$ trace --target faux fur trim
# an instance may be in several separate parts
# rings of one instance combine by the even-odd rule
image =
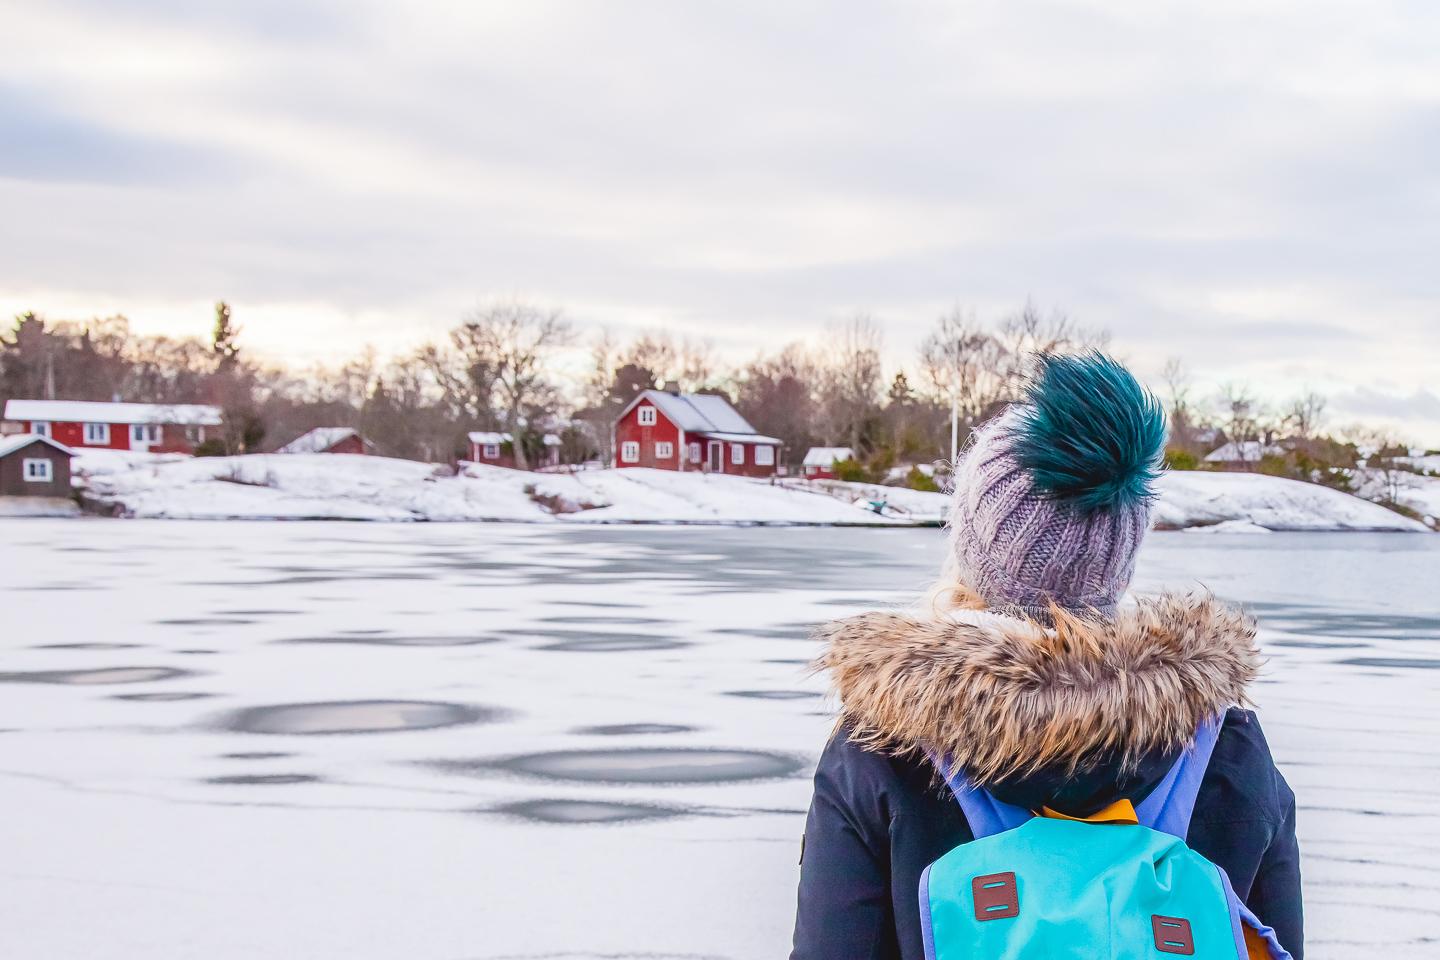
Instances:
[[[1053,627],[976,610],[955,610],[941,617],[875,612],[832,623],[819,630],[829,647],[818,665],[828,671],[852,739],[870,749],[897,755],[931,747],[947,754],[980,785],[1062,765],[1072,771],[1102,758],[1130,770],[1146,753],[1187,745],[1202,721],[1246,701],[1245,689],[1259,669],[1254,620],[1208,595],[1166,595],[1123,608],[1112,622],[1086,619],[1055,609]]]

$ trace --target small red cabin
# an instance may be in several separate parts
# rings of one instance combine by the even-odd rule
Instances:
[[[4,417],[8,433],[18,424],[18,431],[48,437],[76,451],[99,448],[148,452],[193,454],[195,447],[211,436],[217,436],[222,420],[219,408],[205,405],[11,399],[5,406]]]
[[[355,429],[344,427],[320,427],[311,430],[278,449],[276,453],[293,454],[318,453],[363,455],[369,453],[374,446]]]
[[[848,447],[813,447],[808,450],[802,463],[804,476],[808,479],[835,479],[834,468],[837,463],[854,459],[854,450]]]
[[[614,429],[615,466],[620,467],[644,467],[682,471],[698,471],[756,477],[774,477],[780,440],[758,434],[724,397],[704,394],[683,394],[668,384],[666,390],[645,390],[628,405],[617,420]]]
[[[507,432],[471,432],[467,436],[470,446],[470,460],[477,463],[512,468],[516,467],[512,435]],[[543,452],[538,461],[530,464],[535,470],[559,465],[561,440],[557,434],[547,433],[542,436]]]
[[[27,433],[0,438],[0,496],[70,497],[71,493],[70,461],[72,454],[66,447],[45,436]]]

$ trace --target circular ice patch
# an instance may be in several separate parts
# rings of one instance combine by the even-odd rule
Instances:
[[[113,667],[84,670],[62,670],[0,673],[0,683],[32,683],[74,685],[124,684],[150,682],[194,676],[193,672],[167,667]]]
[[[318,735],[376,733],[422,730],[489,721],[499,718],[499,711],[470,705],[426,701],[364,700],[286,704],[254,707],[237,711],[222,719],[220,725],[232,731],[263,734]]]
[[[805,764],[800,759],[782,754],[750,750],[635,748],[607,750],[573,750],[522,755],[489,762],[452,762],[441,765],[464,772],[494,769],[555,780],[626,783],[714,783],[785,777],[796,774]]]
[[[641,723],[612,724],[577,728],[572,733],[584,735],[615,736],[665,734],[692,732],[697,728],[683,725],[660,723]]]
[[[552,824],[599,824],[661,819],[684,815],[687,811],[683,808],[614,802],[555,799],[544,799],[513,802],[497,806],[493,811],[536,822]]]

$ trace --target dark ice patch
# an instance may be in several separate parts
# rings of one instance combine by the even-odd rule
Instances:
[[[655,723],[645,723],[631,723],[600,725],[577,728],[570,732],[579,735],[618,736],[672,734],[694,732],[697,728],[677,724]]]
[[[686,642],[660,637],[640,635],[591,635],[556,641],[535,647],[536,650],[558,652],[619,652],[672,650],[690,646]]]
[[[680,807],[614,802],[559,799],[542,799],[512,802],[491,807],[491,811],[539,823],[563,825],[620,823],[671,818],[684,815],[690,811]]]
[[[177,692],[151,692],[113,695],[109,699],[138,702],[175,702],[210,698],[216,696],[216,694],[204,692]]]
[[[214,785],[289,785],[321,782],[321,778],[315,775],[301,774],[285,774],[254,774],[226,775],[208,778],[203,782]]]
[[[494,771],[513,773],[549,780],[602,783],[639,783],[656,784],[719,783],[792,777],[807,765],[805,761],[790,755],[763,751],[698,748],[630,748],[607,750],[573,750],[528,754],[493,760],[441,761],[434,765],[451,773],[478,774]]]
[[[285,735],[330,735],[367,734],[423,730],[494,721],[502,716],[500,711],[472,705],[431,701],[361,700],[285,704],[253,707],[236,711],[221,718],[218,726],[234,732]]]
[[[91,641],[93,642],[76,642],[33,645],[30,649],[80,650],[85,651],[131,649],[138,649],[144,646],[140,644],[119,642]]]
[[[97,685],[153,682],[195,676],[194,672],[169,667],[142,666],[138,667],[114,667],[83,670],[61,670],[18,672],[0,672],[0,683],[30,683],[72,685]]]
[[[794,690],[733,690],[723,692],[728,696],[757,699],[772,700],[796,700],[820,698],[824,695],[815,692]]]
[[[1336,661],[1342,664],[1367,667],[1415,669],[1440,669],[1440,659],[1409,658],[1367,657],[1357,657]]]

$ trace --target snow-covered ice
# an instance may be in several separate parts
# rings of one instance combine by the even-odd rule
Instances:
[[[915,596],[938,566],[945,538],[935,529],[770,528],[15,520],[0,525],[4,623],[0,713],[5,820],[0,957],[174,958],[613,957],[766,959],[787,953],[809,772],[833,721],[821,680],[807,674],[815,622]],[[1432,957],[1440,930],[1432,853],[1440,844],[1440,623],[1433,592],[1440,575],[1440,538],[1351,533],[1213,537],[1157,533],[1141,554],[1139,588],[1202,583],[1258,613],[1269,667],[1255,693],[1277,760],[1298,793],[1312,959]]]

